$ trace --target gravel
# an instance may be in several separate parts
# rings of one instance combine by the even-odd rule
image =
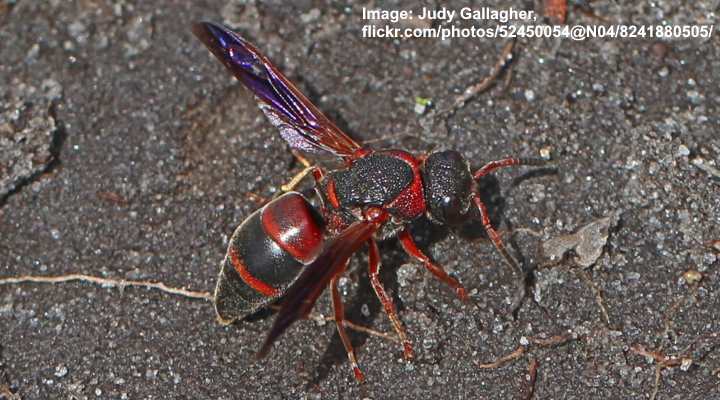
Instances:
[[[491,69],[505,43],[486,40],[362,39],[361,5],[301,1],[290,3],[233,0],[196,3],[111,1],[0,1],[0,41],[0,78],[0,277],[81,273],[109,278],[161,281],[167,285],[211,292],[230,232],[301,169],[283,141],[255,107],[255,103],[191,34],[189,25],[196,20],[224,21],[238,27],[346,131],[376,147],[399,147],[418,153],[445,148],[458,149],[476,165],[510,155],[552,158],[551,167],[503,170],[481,182],[482,193],[509,249],[529,273],[527,294],[514,314],[506,312],[522,280],[495,251],[477,223],[451,230],[420,221],[412,229],[424,250],[461,280],[473,299],[466,304],[405,255],[393,240],[381,244],[384,282],[415,347],[416,360],[406,363],[396,342],[358,333],[351,334],[367,383],[355,383],[334,325],[303,320],[291,328],[265,360],[254,359],[273,318],[265,316],[226,327],[217,323],[210,303],[139,288],[105,288],[82,283],[0,285],[0,388],[27,399],[68,398],[148,399],[319,398],[405,399],[426,397],[508,399],[528,394],[528,365],[539,361],[534,398],[648,398],[655,389],[655,370],[661,367],[658,399],[703,399],[717,392],[719,314],[720,164],[720,40],[583,40],[524,39],[518,41],[511,79],[474,98],[446,119],[437,114]],[[717,23],[717,1],[589,2],[595,14],[610,22],[640,24]],[[358,255],[343,284],[350,320],[381,331],[393,331],[367,280],[365,253]],[[571,256],[549,266],[542,246],[612,214],[622,217],[592,234],[592,262],[584,269]],[[526,352],[498,368],[477,368],[515,351],[521,345]],[[571,7],[569,23],[595,24],[601,21]],[[323,295],[314,312],[330,315],[330,301]],[[417,3],[392,2],[378,6],[394,9],[417,7]],[[526,8],[531,2],[511,1],[489,6]],[[537,345],[533,339],[565,338],[559,345]],[[416,98],[428,99],[431,108],[416,113]]]

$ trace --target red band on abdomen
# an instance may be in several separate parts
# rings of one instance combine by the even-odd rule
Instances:
[[[279,295],[279,290],[258,279],[251,274],[243,263],[239,256],[236,249],[231,246],[228,250],[228,254],[235,270],[237,271],[243,281],[252,288],[263,295],[269,297],[274,297]]]

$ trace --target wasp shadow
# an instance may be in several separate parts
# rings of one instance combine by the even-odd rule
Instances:
[[[511,196],[513,191],[524,182],[530,180],[548,176],[558,175],[558,170],[553,167],[543,167],[528,171],[512,179],[506,194],[502,196],[498,179],[493,176],[484,177],[479,183],[479,195],[487,207],[491,224],[497,230],[503,219],[509,232],[513,232],[513,226],[510,220],[503,218],[506,205],[505,196]],[[512,273],[519,273],[516,292],[512,302],[503,314],[512,315],[513,319],[517,319],[519,310],[526,298],[528,293],[531,293],[535,284],[535,278],[534,271],[537,265],[531,265],[528,259],[524,254],[514,235],[506,235],[503,240],[508,248],[512,249],[512,254],[521,270]],[[476,215],[472,222],[465,225],[462,233],[469,239],[476,239],[480,238],[489,239],[487,233],[480,220],[480,216]]]
[[[434,244],[445,240],[453,229],[465,240],[476,240],[480,238],[488,238],[477,211],[472,211],[471,220],[457,227],[434,224],[426,218],[421,218],[411,223],[408,228],[419,249],[432,258],[427,249]],[[367,251],[357,252],[356,257],[360,257],[360,267],[355,271],[358,287],[355,297],[346,302],[345,317],[352,322],[365,321],[370,322],[379,320],[378,314],[385,315],[384,310],[373,289],[367,274]],[[402,251],[399,242],[393,238],[379,243],[383,266],[380,273],[380,279],[387,292],[391,295],[399,312],[404,306],[399,296],[399,285],[396,273],[398,268],[405,263],[415,261]],[[348,375],[351,371],[344,347],[336,330],[319,362],[314,379],[307,387],[317,386],[326,379],[334,365],[346,365]],[[480,196],[487,208],[493,226],[498,226],[503,219],[506,203],[502,195],[499,180],[493,176],[486,176],[479,182],[478,189]],[[348,334],[359,359],[360,368],[362,369],[363,348],[368,338],[367,334],[348,330]],[[402,349],[398,343],[397,350],[391,346],[392,354],[379,354],[376,356],[394,359]],[[518,245],[511,239],[510,243],[516,251]],[[522,256],[518,259],[524,264],[525,260]],[[367,308],[363,315],[363,307]],[[524,282],[520,287],[525,287]]]
[[[350,321],[364,325],[380,320],[385,314],[384,309],[373,288],[368,275],[368,255],[366,249],[355,254],[358,267],[352,273],[352,279],[357,279],[357,290],[353,299],[345,299],[345,318]],[[402,311],[403,305],[398,295],[399,285],[396,276],[397,269],[405,259],[395,239],[378,242],[381,258],[380,281],[387,293],[391,295],[397,309]],[[310,386],[317,385],[327,378],[334,365],[344,365],[348,374],[352,373],[343,344],[337,331],[336,329],[320,360],[315,375]],[[346,328],[350,340],[354,348],[361,369],[363,369],[363,351],[369,335]],[[403,348],[397,344],[397,349],[392,349],[399,351]]]
[[[357,282],[357,289],[352,299],[344,299],[346,319],[356,323],[369,324],[385,316],[384,310],[372,287],[367,272],[368,261],[367,248],[353,255],[357,260],[349,274],[352,280]],[[426,218],[421,218],[411,223],[408,228],[417,245],[424,253],[429,255],[428,249],[432,244],[445,240],[453,229],[465,240],[489,239],[485,229],[480,221],[479,214],[475,209],[471,220],[456,228],[432,223]],[[396,274],[398,268],[405,263],[414,261],[402,251],[397,239],[389,239],[379,243],[382,260],[382,267],[380,271],[380,280],[387,292],[391,295],[399,312],[404,306],[399,296],[399,284]],[[316,387],[327,378],[334,366],[344,366],[348,374],[352,374],[343,344],[335,328],[330,340],[318,362],[313,378],[308,384],[308,388]],[[506,206],[505,198],[502,194],[499,180],[493,176],[486,176],[478,184],[478,191],[487,208],[491,222],[496,228],[502,222]],[[533,266],[529,266],[514,237],[510,236],[506,241],[522,269],[518,284],[518,298],[509,309],[515,315],[528,290],[534,284]],[[506,195],[510,195],[513,189],[526,180],[558,173],[553,168],[545,168],[531,171],[514,178]],[[359,359],[359,363],[362,370],[363,349],[368,339],[368,334],[347,329],[349,337]],[[266,307],[247,317],[243,320],[249,322],[265,319],[276,312]],[[392,352],[399,352],[403,349],[399,344]],[[513,230],[511,223],[506,220],[507,229]],[[383,357],[395,357],[395,355],[378,354]],[[329,322],[334,325],[334,321]]]
[[[504,198],[501,194],[500,182],[495,176],[485,176],[478,183],[478,194],[488,210],[488,216],[493,226],[498,226],[502,220],[506,206],[506,202]],[[471,203],[470,217],[469,221],[458,227],[457,231],[463,239],[468,240],[489,239],[482,222],[479,212],[475,206]]]

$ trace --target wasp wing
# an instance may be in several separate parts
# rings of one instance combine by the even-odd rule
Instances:
[[[274,342],[293,322],[308,315],[320,295],[327,286],[333,277],[342,272],[347,261],[364,243],[368,241],[378,228],[379,224],[366,221],[360,221],[354,223],[329,242],[325,249],[316,260],[306,266],[295,282],[291,285],[283,296],[281,307],[261,349],[258,353],[258,358],[262,358],[268,353]]]
[[[241,82],[258,97],[260,107],[272,124],[279,129],[282,137],[294,148],[312,153],[327,152],[343,158],[349,157],[359,146],[356,142],[343,132],[300,92],[294,84],[290,81],[262,54],[252,45],[235,32],[226,27],[208,22],[201,22],[193,25],[193,32],[205,45],[233,74]]]

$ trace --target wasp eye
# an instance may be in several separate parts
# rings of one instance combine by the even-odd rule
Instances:
[[[470,202],[472,179],[468,163],[457,151],[444,151],[431,154],[425,161],[423,168],[423,174],[426,202],[430,218],[440,223],[455,224],[462,222],[469,208]]]

